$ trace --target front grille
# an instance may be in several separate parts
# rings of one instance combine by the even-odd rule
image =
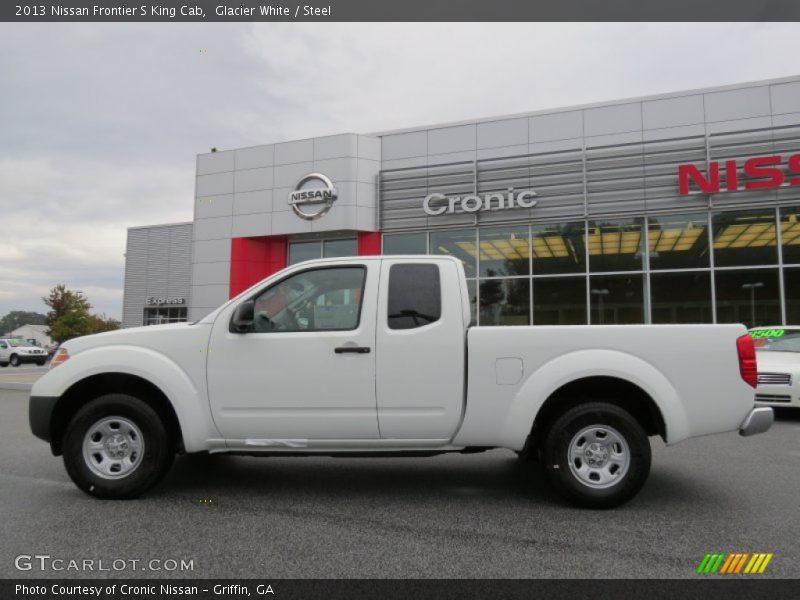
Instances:
[[[788,395],[761,394],[756,394],[755,399],[756,401],[767,402],[775,402],[788,403],[791,401],[791,397]]]
[[[783,373],[758,373],[758,376],[757,380],[759,385],[791,385],[791,375]]]

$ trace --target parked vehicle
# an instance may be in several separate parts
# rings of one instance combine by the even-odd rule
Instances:
[[[110,332],[66,341],[54,356],[50,371],[34,384],[29,402],[32,432],[49,443],[78,487],[99,498],[132,498],[146,491],[164,476],[176,452],[222,452],[255,455],[337,455],[416,456],[506,448],[540,461],[554,487],[567,499],[582,506],[611,507],[627,501],[639,491],[649,474],[651,456],[648,436],[660,436],[670,445],[692,437],[738,430],[743,436],[766,431],[773,422],[772,408],[754,408],[756,366],[753,342],[742,325],[470,327],[470,302],[462,263],[451,257],[365,257],[311,261],[295,265],[255,285],[196,323],[154,326]]]
[[[763,406],[800,408],[800,326],[776,326],[774,327],[760,327],[751,329],[750,334],[753,338],[757,352],[758,368],[758,386],[756,390],[756,403]]]
[[[9,365],[17,367],[25,363],[34,363],[38,365],[44,365],[47,359],[47,352],[26,340],[18,338],[0,338],[0,367],[5,367]]]

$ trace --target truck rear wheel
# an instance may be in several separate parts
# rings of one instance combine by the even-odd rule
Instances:
[[[551,483],[562,496],[576,505],[589,508],[609,508],[621,505],[635,496],[648,478],[651,461],[651,451],[648,438],[642,426],[626,411],[615,405],[604,402],[589,402],[570,409],[557,419],[550,428],[545,438],[543,449],[544,466]]]
[[[69,476],[80,489],[98,498],[124,499],[137,497],[155,485],[167,472],[174,457],[174,449],[167,431],[158,414],[142,400],[129,395],[116,393],[102,396],[88,403],[77,412],[69,423],[64,437],[63,450],[64,463]]]

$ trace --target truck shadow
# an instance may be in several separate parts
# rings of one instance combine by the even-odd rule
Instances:
[[[384,498],[413,497],[433,499],[442,496],[476,496],[481,495],[547,499],[550,494],[544,476],[536,465],[520,463],[512,452],[493,451],[490,456],[451,456],[407,458],[255,457],[198,454],[179,457],[165,480],[152,494],[203,494],[260,496],[311,497],[321,495],[332,497],[368,496],[377,499]]]
[[[800,422],[800,409],[787,407],[775,407],[774,410],[776,421],[796,422]]]
[[[319,499],[338,502],[357,499],[381,503],[440,503],[456,501],[478,501],[490,505],[500,501],[529,507],[532,501],[541,507],[563,508],[567,506],[550,487],[542,470],[537,464],[521,462],[511,451],[496,450],[479,455],[453,455],[425,458],[246,457],[202,454],[179,457],[165,480],[148,496],[206,498],[218,503],[268,500],[281,503],[309,502]],[[699,499],[724,501],[724,496],[717,494],[699,478],[655,468],[635,504],[641,508],[684,506]]]

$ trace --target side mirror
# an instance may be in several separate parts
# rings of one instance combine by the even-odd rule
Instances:
[[[246,333],[252,330],[254,319],[254,301],[250,300],[242,303],[235,309],[231,321],[229,331],[232,333]]]

